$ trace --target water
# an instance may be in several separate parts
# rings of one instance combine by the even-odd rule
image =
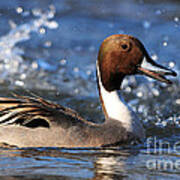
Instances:
[[[133,1],[103,0],[99,1],[93,0],[44,1],[36,0],[27,1],[7,0],[0,3],[0,96],[10,96],[11,91],[21,94],[26,94],[30,91],[63,105],[76,109],[81,115],[89,120],[104,121],[98,99],[95,77],[95,62],[99,46],[103,39],[111,34],[124,33],[133,35],[142,40],[153,59],[174,69],[179,73],[180,65],[179,43],[180,27],[180,1],[148,1],[139,0]],[[179,179],[180,169],[178,165],[179,159],[180,105],[180,78],[173,79],[174,83],[171,87],[142,76],[128,77],[123,83],[123,87],[125,99],[141,118],[147,131],[147,139],[141,147],[109,149],[60,149],[56,148],[22,149],[0,149],[0,173],[1,179],[86,179]]]

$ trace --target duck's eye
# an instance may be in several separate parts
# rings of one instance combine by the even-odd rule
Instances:
[[[129,42],[125,42],[127,41],[123,42],[120,44],[121,50],[121,51],[128,52],[131,50],[132,46],[133,45]]]
[[[128,45],[126,44],[122,44],[121,46],[125,51],[128,47]]]

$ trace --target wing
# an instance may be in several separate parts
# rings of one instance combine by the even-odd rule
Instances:
[[[10,125],[14,124],[15,125],[19,125],[33,128],[40,127],[44,127],[48,128],[50,127],[52,122],[54,122],[63,126],[71,125],[77,121],[81,121],[82,118],[74,111],[70,109],[43,99],[40,97],[34,97],[24,96],[14,95],[14,97],[12,98],[8,98],[0,97],[0,126]]]

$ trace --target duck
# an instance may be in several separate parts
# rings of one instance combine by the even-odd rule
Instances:
[[[99,96],[105,119],[103,123],[97,123],[85,120],[75,111],[69,108],[65,107],[44,99],[38,96],[22,96],[17,94],[12,97],[0,97],[0,143],[3,144],[15,146],[22,148],[31,147],[56,147],[69,148],[80,147],[84,148],[95,147],[101,147],[120,146],[124,144],[133,144],[131,142],[142,143],[146,135],[145,130],[142,123],[136,114],[127,103],[123,99],[121,86],[125,77],[139,74],[147,76],[168,84],[172,84],[172,81],[166,78],[166,76],[177,76],[176,72],[153,61],[147,52],[143,44],[136,38],[130,35],[124,34],[116,34],[108,37],[104,40],[100,46],[97,58],[96,65],[97,87],[98,85]]]

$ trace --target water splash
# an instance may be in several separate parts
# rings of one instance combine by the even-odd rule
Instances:
[[[41,9],[33,9],[32,12],[33,16],[34,14],[35,19],[31,20],[31,21],[21,25],[14,24],[16,23],[11,20],[9,20],[9,22],[11,29],[9,33],[1,37],[0,38],[0,63],[1,81],[3,80],[1,79],[7,80],[7,79],[15,83],[15,85],[23,86],[24,84],[22,80],[26,78],[26,76],[24,76],[20,80],[14,81],[13,77],[15,75],[17,76],[25,73],[28,74],[27,70],[28,71],[31,71],[38,68],[38,64],[35,62],[25,62],[23,57],[24,55],[24,50],[16,45],[18,44],[16,43],[24,42],[31,39],[32,33],[42,34],[46,34],[46,29],[57,29],[59,24],[55,21],[51,19],[53,19],[55,14],[55,10],[54,6],[50,6],[49,10],[45,12],[42,12]],[[22,7],[18,7],[17,9],[16,7],[16,12],[21,15],[24,16],[23,12],[25,12]],[[50,42],[46,42],[46,46],[50,46]],[[9,79],[7,78],[10,77]]]

